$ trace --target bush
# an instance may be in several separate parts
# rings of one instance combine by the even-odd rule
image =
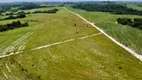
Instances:
[[[8,20],[12,19],[25,18],[26,16],[27,15],[23,12],[19,12],[18,14],[17,12],[17,16],[11,15],[4,19],[1,20]]]
[[[132,23],[132,19],[124,18],[118,18],[117,21],[119,24],[126,25],[131,25]]]
[[[13,15],[12,11],[11,13],[7,13],[4,15]]]
[[[4,20],[16,19],[18,17],[11,15],[6,18]]]
[[[138,27],[141,31],[142,29],[142,25],[139,25]]]
[[[47,10],[41,11],[36,11],[32,13],[55,13],[59,10],[57,9],[53,9],[51,10],[45,11]]]
[[[25,13],[28,14],[32,14],[29,12]]]
[[[26,17],[25,13],[19,13],[17,16],[17,18],[25,18]]]
[[[27,22],[22,24],[18,19],[18,21],[14,21],[11,23],[9,23],[4,25],[0,25],[0,30],[1,32],[13,29],[23,27],[29,26]]]
[[[133,20],[128,18],[118,18],[117,21],[118,23],[124,25],[128,25],[132,27],[138,28],[138,29],[142,30],[142,18],[134,18]]]

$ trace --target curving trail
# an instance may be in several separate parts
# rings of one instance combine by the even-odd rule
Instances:
[[[135,51],[122,44],[110,36],[101,29],[98,27],[93,24],[95,23],[92,23],[87,20],[83,17],[76,13],[70,10],[65,7],[63,7],[64,9],[73,14],[79,17],[85,21],[87,23],[93,26],[94,27],[106,36],[118,45],[123,48],[127,51],[133,55],[138,59],[141,61],[142,61],[142,55],[137,54]]]

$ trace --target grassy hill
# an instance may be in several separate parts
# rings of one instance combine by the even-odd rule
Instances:
[[[71,10],[75,12],[80,14],[80,15],[84,17],[91,22],[94,22],[95,24],[96,25],[102,29],[107,33],[117,40],[118,41],[134,50],[139,54],[142,54],[142,31],[138,29],[130,27],[125,25],[121,25],[117,23],[117,18],[132,18],[130,19],[137,18],[142,18],[141,16],[131,15],[119,15],[113,14],[102,12],[94,12],[77,9],[74,9],[70,6],[72,5],[66,5],[66,7],[67,7]]]
[[[122,48],[117,45],[105,36],[102,34],[96,35],[95,34],[101,33],[90,25],[78,17],[70,13],[64,9],[58,7],[59,11],[55,14],[39,13],[41,14],[30,14],[25,18],[19,20],[24,21],[29,21],[30,26],[25,28],[21,28],[4,32],[0,32],[0,38],[1,48],[0,46],[1,51],[5,50],[6,54],[0,54],[0,55],[4,55],[11,52],[24,51],[20,54],[14,55],[0,59],[0,79],[3,80],[125,80],[123,79],[130,80],[142,80],[142,62],[137,59],[129,53]],[[104,15],[103,13],[97,13],[96,14],[88,12],[82,11],[82,15],[86,13],[96,15],[96,17],[92,18],[91,16],[86,19],[91,19],[97,18],[97,15],[98,14],[101,16]],[[35,50],[34,49],[41,46],[47,45],[54,44],[54,45],[45,47],[41,49]],[[38,20],[35,22],[30,22],[30,20]],[[101,22],[99,18],[96,22]],[[13,20],[9,20],[4,22],[5,23]],[[58,45],[54,43],[60,42]],[[1,20],[0,23],[4,23]],[[137,31],[139,30],[133,29]],[[119,24],[114,23],[117,25]],[[96,36],[90,36],[94,35]],[[103,17],[106,18],[108,17]],[[102,24],[105,25],[107,24]]]

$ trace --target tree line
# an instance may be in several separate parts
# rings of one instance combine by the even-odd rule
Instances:
[[[128,18],[118,18],[117,21],[119,24],[126,25],[136,28],[140,29],[141,31],[142,29],[142,18],[136,18],[132,19]]]
[[[20,12],[16,13],[18,14],[11,13],[13,12],[5,14],[9,17],[3,18],[5,19],[0,19],[0,21],[7,20],[15,19],[24,18],[26,17],[26,14],[31,14],[31,12],[27,12],[22,11]],[[36,13],[55,13],[60,10],[56,9],[51,9],[53,10],[49,10],[45,11],[47,10],[41,11],[36,11],[32,12],[33,14]]]
[[[11,8],[11,6],[9,5],[4,4],[6,5],[0,5],[0,13],[2,13],[10,10]]]
[[[4,20],[8,20],[21,18],[25,18],[26,16],[27,15],[23,12],[19,12],[19,13],[16,14],[18,15],[11,14],[7,17],[3,19],[0,19],[0,21]]]
[[[26,14],[30,14],[30,12],[26,12],[22,11],[17,13],[9,12],[11,13],[6,13],[5,16],[13,15]]]
[[[24,3],[20,5],[19,5],[18,9],[23,10],[33,9],[38,8],[44,8],[48,6],[40,6],[40,4],[28,3]]]
[[[35,11],[32,13],[55,13],[59,10],[57,9],[51,9],[53,10],[49,10],[45,11],[47,10],[41,11]]]
[[[13,11],[15,12],[19,10],[25,10],[39,8],[44,8],[48,6],[40,6],[40,4],[37,4],[25,2],[24,3],[10,4],[4,4],[0,5],[0,13],[6,12],[7,11],[11,11],[11,10],[11,8],[15,8],[15,10],[12,10]]]
[[[19,21],[14,21],[11,23],[6,24],[2,25],[0,25],[0,32],[4,32],[5,31],[14,29],[18,28],[25,27],[29,26],[28,22],[22,23],[18,20]]]
[[[122,14],[137,15],[142,15],[142,11],[140,11],[135,9],[129,8],[125,5],[118,4],[112,3],[97,3],[99,4],[95,3],[77,3],[72,6],[74,8],[81,9],[89,11],[104,12],[109,12],[113,14]]]
[[[138,4],[139,7],[142,7],[142,4]]]

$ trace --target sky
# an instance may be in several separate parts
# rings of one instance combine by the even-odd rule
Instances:
[[[46,1],[47,2],[52,1],[56,1],[60,2],[65,1],[103,1],[101,0],[0,0],[0,2],[35,2]],[[108,0],[111,1],[142,1],[142,0]],[[107,0],[102,0],[105,1],[109,1]]]

